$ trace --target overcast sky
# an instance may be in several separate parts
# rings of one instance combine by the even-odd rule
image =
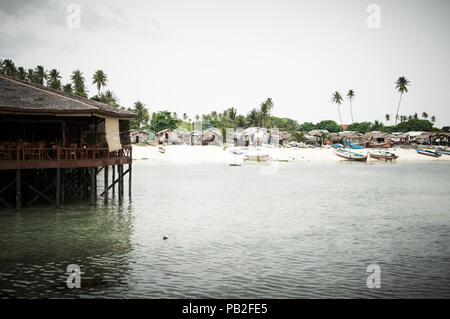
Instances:
[[[56,68],[62,73],[64,83],[69,82],[71,71],[80,68],[89,83],[89,96],[97,92],[91,81],[93,72],[101,68],[108,74],[108,88],[116,93],[122,106],[131,107],[136,100],[144,101],[151,112],[164,109],[181,114],[185,112],[190,116],[236,107],[239,113],[244,114],[270,96],[275,103],[273,115],[293,118],[300,122],[328,119],[338,120],[337,107],[330,102],[332,92],[338,90],[344,95],[348,89],[355,89],[354,109],[355,121],[384,120],[385,113],[394,114],[399,100],[393,84],[399,76],[404,76],[411,81],[410,91],[403,97],[400,114],[426,113],[436,116],[438,127],[450,124],[449,92],[450,88],[450,0],[417,1],[405,0],[387,1],[337,0],[290,1],[286,0],[158,1],[47,1],[0,0],[0,59],[10,58],[19,66],[30,68],[40,64],[47,69]],[[81,28],[68,28],[67,6],[72,3],[80,5]],[[369,28],[367,7],[372,3],[378,5],[381,10],[380,28]],[[350,123],[349,106],[345,102],[342,107],[343,123]]]

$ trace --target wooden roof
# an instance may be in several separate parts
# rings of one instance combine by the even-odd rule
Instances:
[[[123,110],[106,104],[72,94],[48,88],[41,85],[31,83],[15,79],[4,75],[0,75],[0,113],[33,114],[43,114],[74,115],[80,114],[99,115],[123,118],[130,118],[135,117],[135,114]]]

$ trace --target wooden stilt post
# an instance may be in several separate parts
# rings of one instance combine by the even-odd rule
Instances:
[[[97,179],[98,169],[96,166],[94,169],[94,198],[96,204],[97,201]]]
[[[16,170],[16,208],[18,212],[21,208],[21,170]]]
[[[105,166],[104,169],[104,202],[107,203],[108,199],[108,188],[109,184],[108,179],[109,178],[108,173],[108,166]]]
[[[116,166],[114,165],[112,165],[112,178],[113,184],[115,181],[115,172]],[[112,194],[115,195],[115,185],[114,183],[112,189]]]
[[[65,201],[65,170],[63,167],[61,177],[61,195],[60,202],[61,206],[63,206]]]
[[[56,205],[59,209],[61,206],[61,200],[60,202],[61,196],[61,179],[60,168],[56,168]]]
[[[94,168],[89,168],[90,182],[89,184],[90,188],[90,203],[91,205],[95,205],[95,196],[94,192],[95,182],[95,173]]]
[[[129,196],[131,199],[132,189],[132,165],[130,162],[128,172],[129,177],[128,180],[128,186]]]
[[[119,165],[118,166],[119,184],[119,201],[122,201],[123,197],[123,165],[121,164]]]

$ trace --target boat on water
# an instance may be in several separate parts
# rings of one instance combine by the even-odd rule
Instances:
[[[417,153],[428,156],[435,157],[439,157],[442,155],[439,153],[431,150],[419,149],[420,148],[416,149]]]
[[[334,151],[336,155],[345,159],[353,161],[357,161],[366,162],[368,157],[368,154],[363,155],[363,154],[358,153],[354,152],[344,149],[338,149]]]
[[[266,162],[270,160],[270,156],[267,154],[248,154],[244,155],[244,161],[249,162]]]
[[[369,152],[369,156],[372,158],[380,160],[391,161],[397,159],[399,156],[391,152],[378,150],[374,150]]]

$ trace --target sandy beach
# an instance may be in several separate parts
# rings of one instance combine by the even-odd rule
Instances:
[[[243,156],[232,154],[229,147],[223,151],[223,147],[215,146],[190,146],[170,145],[165,147],[165,153],[160,153],[157,146],[133,146],[133,160],[146,161],[156,164],[175,164],[179,165],[186,164],[219,163],[226,164],[239,163],[243,162]],[[337,162],[346,160],[335,155],[333,149],[328,147],[320,148],[265,148],[261,147],[257,148],[249,147],[251,148],[231,148],[237,150],[241,150],[244,154],[257,152],[261,154],[268,154],[272,160],[284,162]],[[421,155],[412,149],[391,148],[387,151],[393,152],[400,157],[394,162],[411,162],[415,161],[419,162],[430,161],[450,161],[450,156],[446,155],[437,158]],[[367,162],[383,162],[375,159],[369,158]],[[361,153],[365,154],[369,149],[357,150]]]

